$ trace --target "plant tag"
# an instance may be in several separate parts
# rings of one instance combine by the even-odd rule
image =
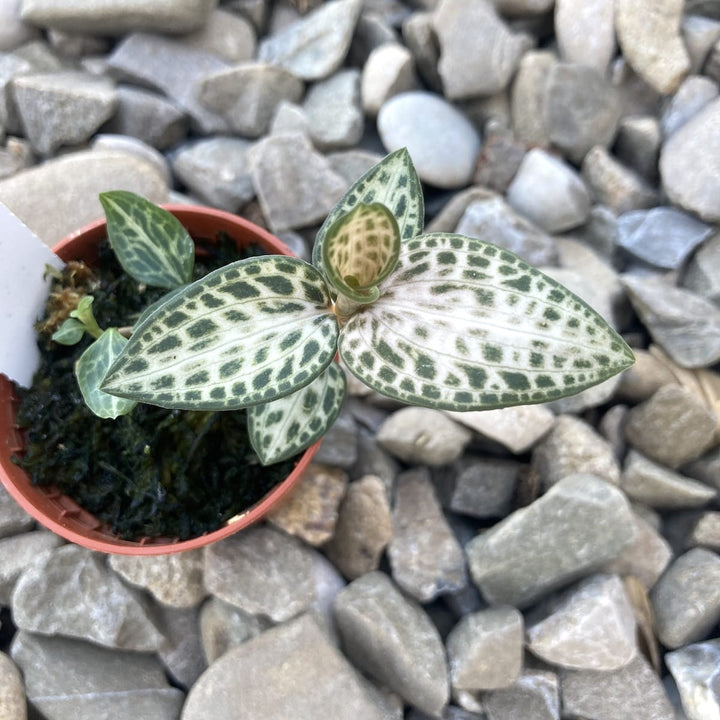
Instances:
[[[42,312],[49,290],[50,278],[46,277],[46,265],[59,269],[64,266],[64,262],[4,205],[0,202],[0,372],[26,388],[32,383],[33,375],[39,364],[39,359],[34,324]]]

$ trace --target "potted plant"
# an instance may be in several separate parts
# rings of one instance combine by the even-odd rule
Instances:
[[[613,329],[581,299],[513,254],[483,240],[450,233],[422,234],[424,207],[420,183],[406,149],[388,155],[350,188],[321,226],[314,245],[312,264],[288,256],[267,255],[236,261],[176,290],[139,319],[127,340],[116,330],[99,331],[78,311],[66,331],[94,333],[99,350],[85,366],[78,362],[79,380],[87,385],[84,395],[97,412],[112,416],[131,411],[137,402],[170,409],[213,412],[246,408],[249,438],[263,465],[293,456],[318,440],[334,422],[345,394],[345,373],[335,360],[373,389],[400,402],[448,410],[478,410],[548,401],[579,392],[627,368],[634,360],[631,350]],[[142,265],[150,253],[137,240],[152,223],[149,209],[141,199],[123,193],[104,196],[108,222],[118,228],[118,240],[108,233],[115,248],[128,241],[129,253]],[[161,256],[173,256],[167,242]]]
[[[103,552],[141,555],[162,554],[196,548],[223,538],[252,523],[267,513],[297,482],[317,449],[316,444],[300,455],[297,463],[287,463],[291,471],[257,501],[213,531],[183,541],[176,537],[140,537],[130,540],[113,533],[107,522],[103,522],[52,483],[48,485],[34,483],[30,472],[17,463],[17,458],[27,451],[27,432],[18,428],[19,391],[5,376],[0,375],[0,479],[8,491],[25,510],[46,527],[72,542]],[[219,233],[226,237],[226,242],[240,249],[254,246],[264,253],[290,254],[285,245],[267,231],[240,217],[216,209],[181,205],[166,205],[164,209],[179,221],[176,230],[184,228],[192,238],[209,240],[213,246]],[[98,247],[108,236],[106,220],[98,220],[62,240],[53,249],[65,263],[81,260],[94,267],[98,262]],[[57,465],[70,464],[67,456],[57,451],[57,442],[67,443],[67,438],[59,434],[57,438],[47,440],[48,452],[57,457]],[[93,314],[88,306],[88,295],[79,313],[86,322],[92,323]],[[98,419],[96,424],[108,426],[112,432],[114,421]],[[80,416],[76,422],[82,425],[93,420]],[[161,214],[156,222],[160,226],[169,219]],[[198,252],[207,251],[207,242],[201,242]],[[85,335],[85,345],[91,339]],[[138,306],[145,302],[138,298]]]

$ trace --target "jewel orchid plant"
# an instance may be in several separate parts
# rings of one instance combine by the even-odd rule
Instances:
[[[373,390],[406,404],[458,411],[480,410],[548,401],[571,395],[611,377],[634,363],[633,353],[616,332],[580,298],[509,251],[483,240],[445,232],[423,234],[424,203],[420,183],[407,150],[392,152],[354,184],[332,210],[317,234],[311,263],[293,257],[269,255],[236,261],[188,285],[193,261],[193,242],[174,217],[129,192],[103,193],[109,240],[125,270],[142,282],[172,289],[164,299],[143,314],[127,339],[116,329],[101,331],[87,316],[91,300],[59,332],[91,332],[98,338],[78,361],[76,372],[87,403],[96,413],[109,418],[131,411],[137,401],[175,409],[212,410],[247,409],[250,441],[264,465],[298,454],[328,431],[339,413],[346,390],[344,367]]]

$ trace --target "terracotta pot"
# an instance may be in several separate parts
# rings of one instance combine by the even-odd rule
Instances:
[[[132,555],[154,555],[172,553],[198,548],[229,536],[257,521],[269,512],[295,485],[317,450],[319,442],[306,450],[290,475],[266,495],[262,500],[215,531],[187,540],[164,538],[142,538],[136,541],[124,540],[112,534],[108,527],[54,487],[34,485],[26,472],[12,461],[12,456],[23,450],[23,437],[14,420],[18,402],[13,385],[4,375],[0,375],[0,480],[14,499],[38,522],[69,541],[101,552]],[[252,243],[258,244],[269,254],[291,254],[287,247],[268,232],[244,219],[226,212],[208,208],[179,205],[164,206],[177,217],[193,237],[213,237],[222,230],[233,238],[239,247]],[[53,249],[59,257],[65,261],[80,259],[91,262],[97,258],[96,245],[106,235],[105,220],[99,220],[70,235],[58,243]]]

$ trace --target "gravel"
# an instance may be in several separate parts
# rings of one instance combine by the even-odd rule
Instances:
[[[720,374],[720,16],[715,3],[685,0],[421,0],[405,2],[226,0],[164,0],[153,5],[133,0],[55,3],[48,0],[0,0],[0,199],[49,245],[100,215],[99,191],[130,188],[156,202],[178,199],[220,207],[260,222],[307,254],[319,223],[348,186],[386,152],[407,144],[425,185],[428,228],[489,238],[555,275],[603,312],[637,351],[638,362],[623,378],[563,402],[464,415],[381,403],[358,383],[298,493],[270,520],[202,551],[158,558],[107,558],[67,544],[35,525],[0,487],[0,720],[96,718],[179,720],[336,717],[342,720],[481,720],[585,718],[596,720],[703,720],[720,717],[720,555]]]

